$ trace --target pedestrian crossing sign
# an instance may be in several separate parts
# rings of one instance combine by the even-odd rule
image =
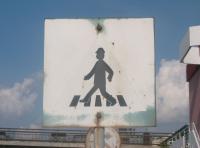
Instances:
[[[44,126],[57,127],[95,127],[99,126],[108,127],[151,126],[155,126],[155,68],[154,45],[154,20],[151,18],[101,18],[97,19],[45,19],[45,26],[44,71],[43,108]]]

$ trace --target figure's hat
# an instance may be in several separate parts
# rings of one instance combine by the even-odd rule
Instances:
[[[104,54],[105,52],[103,48],[98,48],[96,52],[97,54],[102,53]]]

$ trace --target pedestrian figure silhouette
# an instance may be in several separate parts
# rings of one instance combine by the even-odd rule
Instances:
[[[109,67],[107,63],[104,60],[103,61],[105,52],[103,48],[98,48],[98,50],[96,52],[96,57],[98,60],[92,69],[84,78],[84,80],[89,80],[94,74],[94,85],[84,98],[81,100],[79,101],[82,102],[88,102],[88,101],[97,89],[99,89],[103,97],[107,99],[108,105],[108,106],[112,106],[116,104],[116,99],[106,91],[106,71],[109,74],[107,78],[110,82],[112,81],[113,73],[112,69]]]

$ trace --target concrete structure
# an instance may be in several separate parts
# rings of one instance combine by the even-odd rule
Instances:
[[[200,26],[190,26],[188,30],[182,41],[180,51],[180,61],[187,64],[200,64],[200,48],[199,50],[200,42]]]
[[[200,26],[192,26],[191,28],[190,26],[181,44],[181,50],[180,48],[181,58],[181,62],[187,64],[187,68],[186,72],[187,76],[187,82],[189,82],[189,95],[190,115],[190,122],[191,124],[194,123],[197,129],[199,135],[200,133],[200,110],[199,106],[200,102]]]
[[[187,78],[187,82],[189,82],[189,93],[190,119],[190,127],[189,142],[188,142],[191,147],[199,148],[200,146],[200,140],[199,136],[200,132],[200,106],[199,108],[200,102],[200,26],[191,26],[193,27],[189,27],[188,31],[185,36],[181,45],[181,62],[187,64],[186,72]]]
[[[187,80],[189,83],[189,96],[190,112],[190,123],[192,123],[194,122],[198,132],[199,135],[200,133],[200,106],[199,108],[200,102],[200,65],[189,65],[191,64],[187,65]]]

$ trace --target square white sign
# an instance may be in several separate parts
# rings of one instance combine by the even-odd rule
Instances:
[[[93,127],[100,126],[107,127],[146,126],[155,126],[155,64],[154,51],[154,22],[152,18],[123,18],[119,19],[115,18],[107,19],[45,19],[45,40],[44,63],[44,94],[43,98],[44,126],[59,127]]]

